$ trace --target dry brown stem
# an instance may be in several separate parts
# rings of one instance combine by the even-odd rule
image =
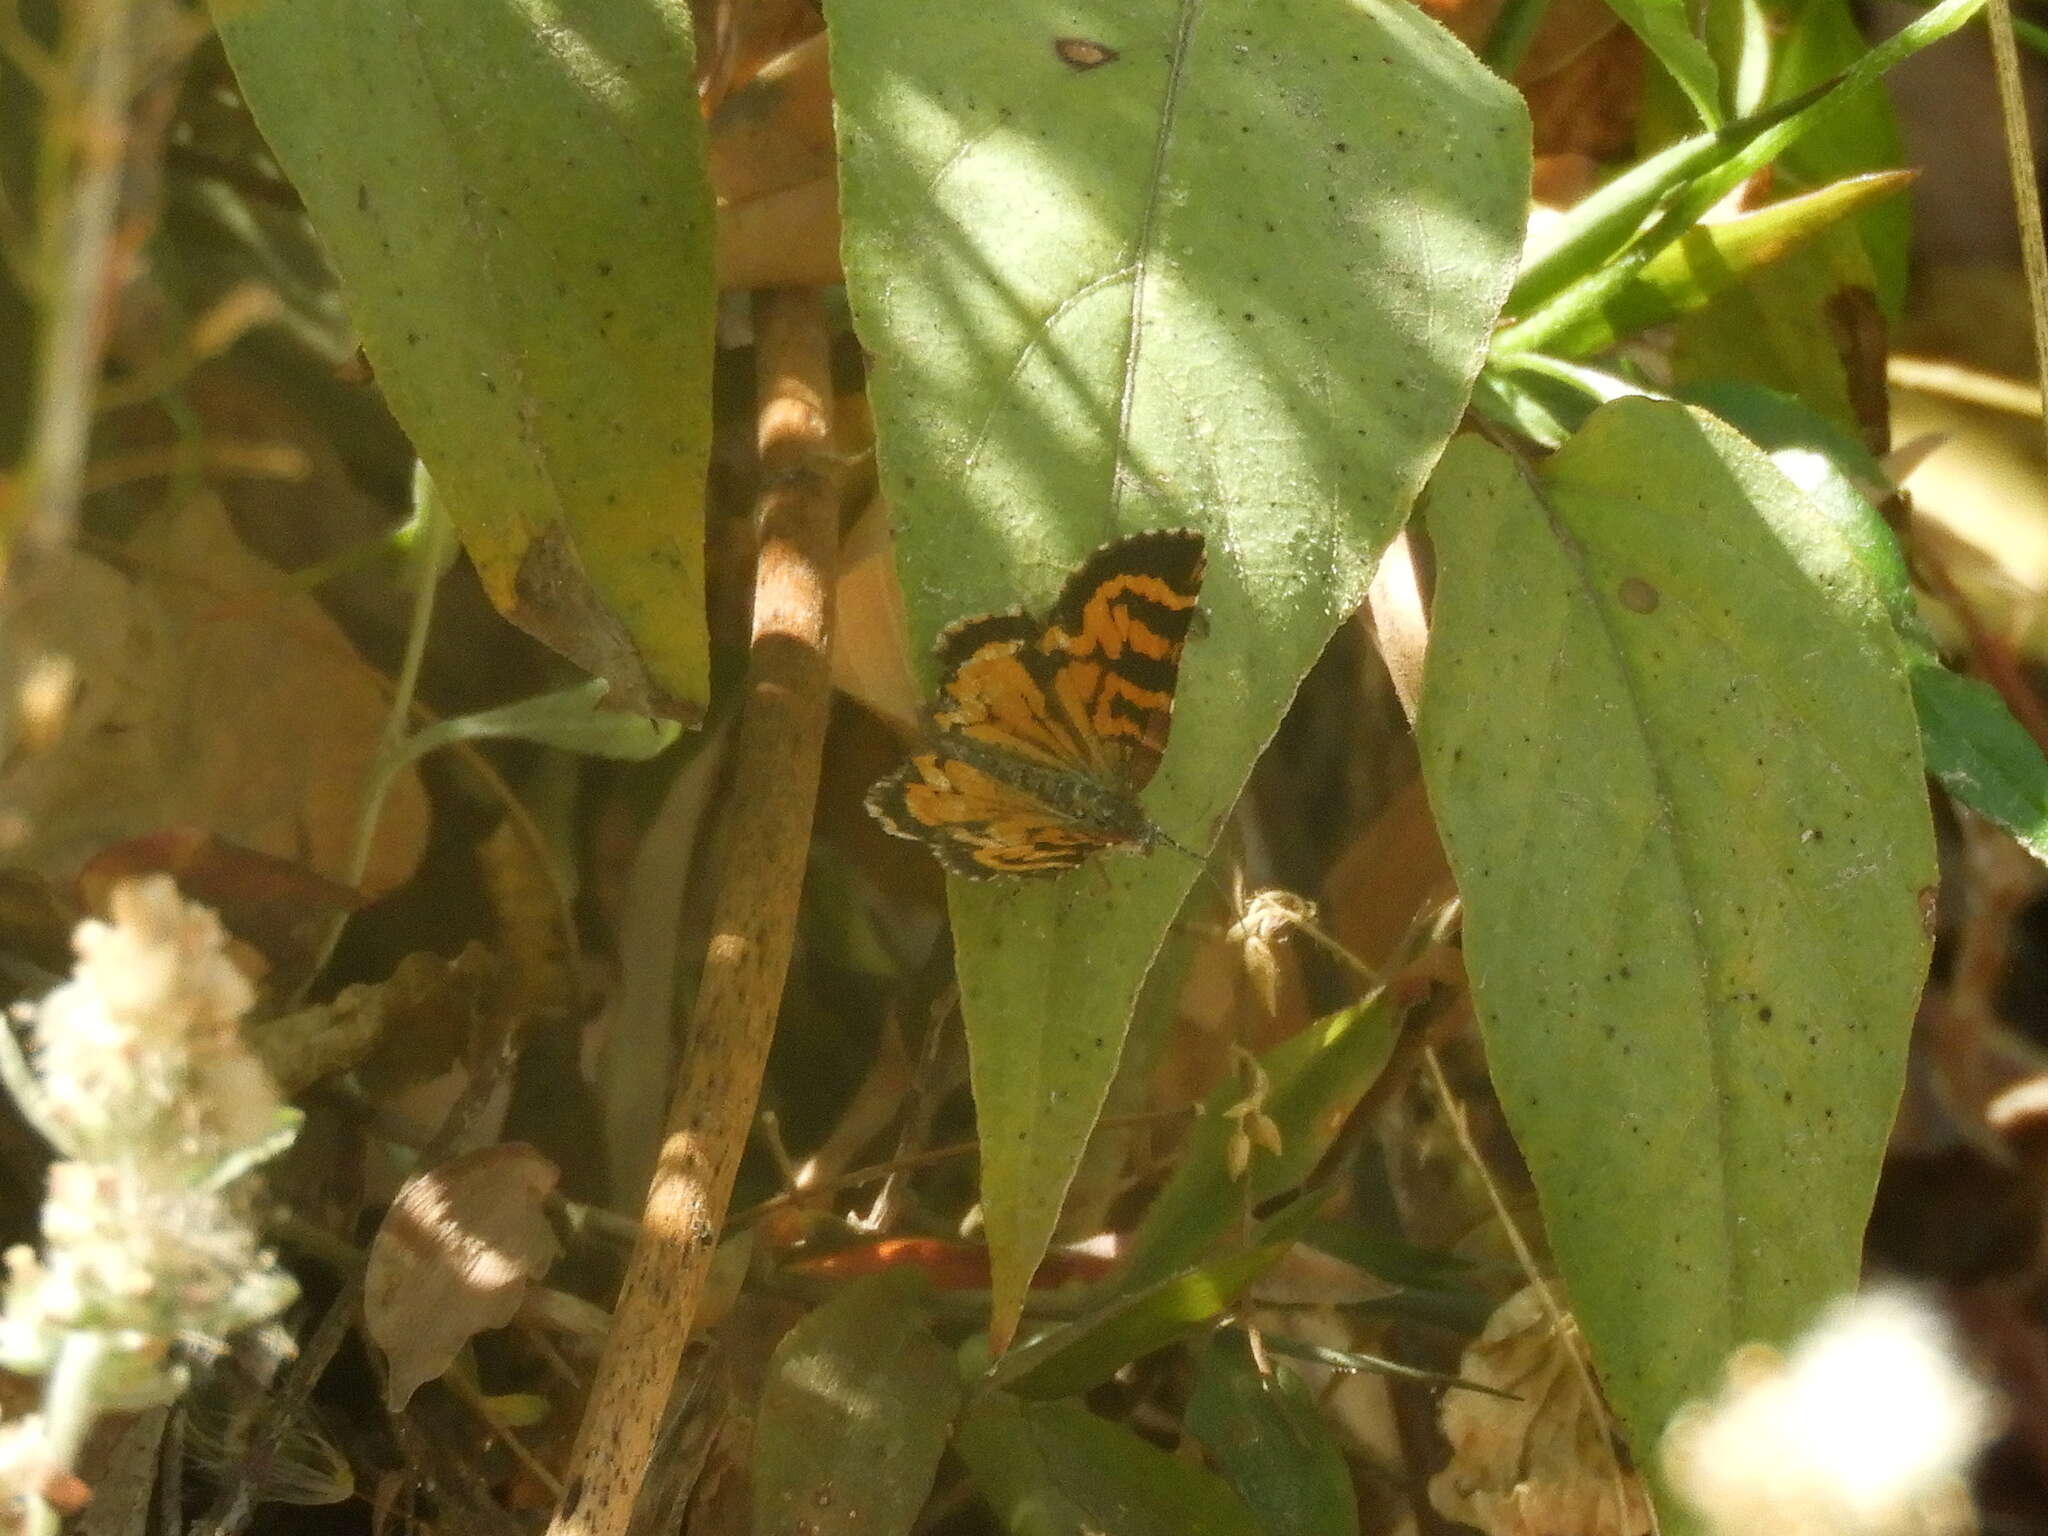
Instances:
[[[737,743],[726,866],[714,909],[711,937],[643,1218],[550,1536],[618,1536],[627,1528],[694,1320],[755,1109],[789,959],[815,799],[829,699],[829,641],[837,526],[836,478],[830,443],[828,335],[821,305],[812,291],[788,290],[764,293],[757,302],[757,358],[761,405],[759,436],[763,479],[751,655]]]

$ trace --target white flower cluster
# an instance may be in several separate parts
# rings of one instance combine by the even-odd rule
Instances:
[[[212,912],[183,900],[167,877],[150,877],[116,889],[109,922],[81,923],[73,941],[79,957],[73,977],[34,1008],[35,1084],[29,1112],[67,1159],[52,1168],[43,1218],[45,1250],[40,1259],[23,1247],[6,1255],[10,1276],[0,1320],[0,1364],[30,1373],[48,1370],[69,1334],[91,1331],[107,1343],[99,1385],[103,1406],[129,1406],[174,1395],[183,1381],[167,1359],[179,1333],[220,1336],[276,1314],[293,1298],[293,1285],[261,1249],[234,1177],[280,1145],[293,1120],[263,1069],[240,1041],[239,1022],[253,1000],[252,988],[228,958],[226,937]]]
[[[1663,1445],[1667,1473],[1719,1536],[1926,1536],[1974,1529],[1961,1477],[1996,1419],[1991,1397],[1960,1362],[1941,1316],[1908,1292],[1875,1291],[1839,1303],[1784,1357],[1757,1346],[1741,1352],[1729,1363],[1727,1384],[1717,1401],[1693,1405],[1674,1421]]]

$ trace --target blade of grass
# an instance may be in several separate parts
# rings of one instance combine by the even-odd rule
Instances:
[[[1640,232],[1645,218],[1669,197],[1745,147],[1759,135],[1817,102],[1833,88],[1834,82],[1826,82],[1762,112],[1682,140],[1657,153],[1579,202],[1531,243],[1530,254],[1505,307],[1510,315],[1528,315],[1628,244]]]
[[[1843,108],[1857,93],[1874,86],[1895,64],[1962,27],[1987,0],[1946,0],[1868,52],[1801,110],[1767,128],[1720,163],[1700,175],[1674,201],[1652,229],[1614,261],[1565,288],[1555,298],[1495,336],[1496,355],[1526,351],[1547,345],[1596,313],[1631,282],[1646,263],[1697,224],[1703,215],[1749,176],[1774,160],[1793,142]]]
[[[1506,0],[1486,40],[1481,56],[1484,63],[1504,78],[1512,78],[1548,9],[1549,0]]]
[[[2010,175],[2014,192],[2039,383],[2048,389],[2048,247],[2044,247],[2043,224],[2030,128],[2019,70],[2010,0],[1990,0],[1988,23]],[[2043,432],[2048,435],[2048,417],[2043,417]]]
[[[1722,69],[1707,41],[1697,34],[1685,0],[1609,0],[1609,8],[1637,37],[1695,109],[1703,126],[1717,128],[1729,114],[1730,103],[1723,102]],[[1732,103],[1737,116],[1748,107],[1739,98]]]
[[[1724,219],[1698,225],[1637,268],[1632,282],[1613,293],[1602,307],[1550,341],[1552,349],[1569,357],[1601,352],[1619,340],[1703,307],[1724,291],[1739,286],[1757,272],[1783,260],[1861,210],[1898,194],[1913,181],[1915,172],[1893,170],[1851,177]]]

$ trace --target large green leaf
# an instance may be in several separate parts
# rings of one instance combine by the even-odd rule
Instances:
[[[809,1536],[885,1536],[910,1530],[925,1502],[964,1392],[951,1356],[928,1332],[918,1296],[919,1275],[900,1270],[858,1282],[796,1324],[777,1346],[762,1390],[753,1474],[756,1536],[805,1533]]]
[[[613,684],[613,700],[638,712],[695,718],[709,688],[702,557],[712,335],[711,211],[686,0],[220,0],[218,24],[242,89],[267,139],[301,193],[348,292],[351,313],[386,397],[426,463],[496,605],[537,636]]]
[[[1351,1536],[1359,1530],[1358,1500],[1346,1462],[1314,1395],[1295,1370],[1277,1360],[1261,1366],[1242,1333],[1217,1332],[1203,1353],[1185,1416],[1186,1429],[1205,1445],[1210,1455],[1271,1536]]]
[[[1208,631],[1188,648],[1172,748],[1147,805],[1171,835],[1206,848],[1303,674],[1337,623],[1361,601],[1372,567],[1461,411],[1518,250],[1529,164],[1520,101],[1433,23],[1399,0],[1171,0],[1088,8],[1037,0],[995,6],[835,0],[828,6],[843,158],[847,280],[860,336],[874,356],[873,401],[910,625],[919,648],[960,615],[1048,601],[1073,562],[1116,532],[1192,524],[1209,534]],[[1166,854],[1107,862],[1052,883],[953,884],[953,911],[981,1132],[997,1336],[1008,1335],[1109,1081],[1140,980],[1196,872],[1189,860]]]
[[[1695,390],[1691,395],[1762,447],[1833,522],[1884,600],[1906,657],[1928,771],[1954,799],[2005,829],[2044,862],[2048,862],[2048,757],[1991,686],[1954,672],[1943,663],[1917,611],[1905,558],[1891,529],[1859,487],[1886,485],[1884,470],[1874,456],[1800,399],[1736,383]]]
[[[1601,408],[1569,444],[1533,471],[1474,439],[1454,448],[1433,483],[1428,521],[1439,555],[1440,586],[1420,724],[1426,775],[1466,908],[1467,957],[1495,1081],[1535,1179],[1553,1248],[1615,1405],[1645,1450],[1679,1402],[1710,1389],[1730,1348],[1751,1339],[1786,1340],[1830,1296],[1856,1284],[1860,1239],[1901,1082],[1906,1037],[1929,951],[1922,915],[1935,875],[1913,707],[1885,600],[1850,540],[1756,449],[1713,418],[1674,404],[1627,399]]]
[[[1177,1459],[1072,1402],[1023,1403],[998,1392],[983,1400],[962,1426],[956,1445],[982,1492],[1013,1536],[1260,1536],[1261,1526],[1224,1481]]]
[[[1700,309],[1711,300],[1779,262],[1857,212],[1902,192],[1912,178],[1905,172],[1889,172],[1855,177],[1718,222],[1702,223],[1654,256],[1598,311],[1549,339],[1548,348],[1566,357],[1603,351],[1620,339]],[[1806,323],[1822,345],[1832,345],[1824,309],[1809,310]]]

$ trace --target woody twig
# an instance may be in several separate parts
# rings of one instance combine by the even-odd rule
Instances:
[[[711,937],[647,1204],[550,1536],[619,1536],[627,1527],[697,1310],[757,1101],[792,944],[827,718],[833,562],[837,538],[836,473],[830,445],[828,334],[821,305],[812,291],[764,293],[756,309],[762,488],[751,651],[733,775],[727,861],[715,903]]]

